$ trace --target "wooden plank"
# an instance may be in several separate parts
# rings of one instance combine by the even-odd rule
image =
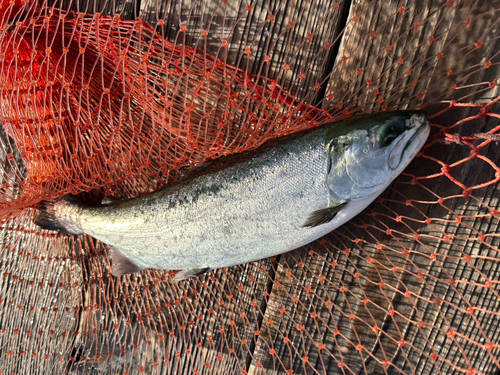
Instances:
[[[167,38],[178,43],[193,46],[223,60],[227,64],[239,67],[248,73],[274,79],[296,96],[313,103],[316,97],[311,94],[311,87],[323,79],[325,62],[329,56],[329,50],[324,48],[325,44],[334,45],[337,35],[337,26],[344,4],[337,10],[329,1],[289,3],[281,1],[259,2],[247,8],[247,2],[233,3],[202,2],[195,1],[178,3],[168,2],[164,3],[142,2],[141,18],[151,24],[156,24],[158,19],[164,20],[164,26],[157,26],[157,30]],[[246,363],[250,362],[256,337],[253,331],[259,331],[264,311],[267,307],[266,289],[268,280],[266,277],[263,285],[245,284],[244,293],[251,296],[257,307],[248,306],[239,306],[240,311],[248,317],[253,316],[248,322],[240,322],[245,328],[239,338],[247,341],[246,345],[236,348],[235,354],[227,356],[227,347],[222,354],[217,347],[229,345],[224,334],[214,337],[214,343],[208,343],[204,340],[202,353],[204,359],[211,369],[219,369],[226,373],[239,373],[247,367]],[[189,358],[184,355],[171,367],[171,371],[187,371],[193,367]],[[212,319],[211,326],[228,326],[228,321],[233,319],[229,313],[219,313],[216,320]],[[209,288],[200,292],[200,300],[213,299]],[[269,262],[264,262],[266,273],[271,274]],[[228,48],[220,48],[223,40],[228,40]],[[194,331],[189,340],[196,342],[197,338]],[[201,30],[207,30],[207,37],[200,37]],[[194,356],[193,345],[184,344],[184,349],[190,347]],[[289,71],[282,71],[286,63],[291,67]],[[250,56],[244,53],[247,48],[251,49]],[[187,27],[185,32],[180,31],[181,26]],[[205,306],[211,306],[210,302],[206,301]],[[314,35],[310,41],[308,34]],[[298,78],[304,72],[304,78]]]
[[[423,2],[417,6],[411,2],[385,1],[381,3],[373,2],[357,2],[353,4],[349,20],[334,67],[331,74],[326,96],[331,95],[332,99],[325,102],[324,108],[334,108],[340,104],[351,107],[353,111],[367,112],[395,108],[399,109],[416,108],[424,103],[428,106],[443,100],[456,99],[469,92],[465,89],[455,90],[451,87],[458,82],[460,88],[464,76],[470,83],[477,76],[466,76],[474,65],[494,55],[491,50],[495,43],[493,37],[495,33],[490,27],[496,20],[495,14],[490,12],[489,4],[466,1],[444,3],[431,1]],[[475,51],[475,44],[481,41],[481,48]],[[470,25],[465,24],[466,19],[470,19]],[[458,52],[467,45],[466,51]],[[437,108],[429,109],[437,113]]]
[[[296,373],[345,373],[336,363],[342,361],[352,373],[400,373],[431,373],[453,371],[444,358],[465,369],[469,360],[475,369],[489,373],[496,367],[490,356],[485,360],[485,352],[468,340],[459,340],[466,353],[466,358],[459,352],[457,343],[435,329],[447,331],[449,322],[458,321],[457,331],[475,325],[475,333],[467,329],[468,339],[484,341],[475,322],[457,309],[468,302],[496,312],[495,298],[485,290],[462,285],[458,289],[449,285],[450,275],[465,280],[477,280],[480,275],[455,257],[464,247],[467,254],[492,254],[477,241],[462,242],[457,238],[453,245],[432,238],[442,232],[456,237],[475,237],[474,228],[482,233],[494,233],[498,225],[496,218],[469,218],[458,225],[444,221],[450,214],[438,204],[414,204],[425,216],[406,206],[406,200],[435,202],[432,192],[444,197],[457,193],[457,186],[445,177],[410,185],[408,177],[401,177],[391,190],[385,191],[383,204],[374,204],[364,215],[323,239],[327,245],[318,242],[307,248],[281,256],[276,277],[279,287],[273,286],[264,322],[272,322],[265,335],[261,335],[257,353],[260,357],[260,368],[252,361],[251,373],[286,373],[289,369]],[[498,31],[490,27],[496,19],[486,3],[461,2],[451,9],[431,1],[418,6],[395,1],[382,3],[354,2],[349,19],[358,16],[358,21],[350,23],[344,35],[326,94],[334,97],[324,105],[330,109],[341,103],[352,110],[365,111],[418,106],[424,100],[431,114],[443,108],[435,102],[466,97],[468,101],[483,103],[496,96],[498,87],[474,95],[482,86],[450,90],[454,81],[467,85],[461,79],[475,66],[495,58],[498,48],[494,46]],[[468,186],[494,179],[495,170],[485,164],[470,162],[457,169],[458,176]],[[468,156],[469,148],[437,144],[425,152],[449,164]],[[447,205],[460,217],[477,214],[477,202],[465,199],[447,200]],[[458,132],[467,135],[492,129],[496,122],[491,118],[486,121],[469,122]],[[496,315],[483,313],[481,326],[490,328],[487,334],[494,343],[498,341],[497,327],[500,322]],[[475,75],[468,77],[467,83],[490,82],[498,77],[498,70],[478,69]],[[491,187],[477,192],[477,198],[493,209],[498,207],[498,193]],[[467,109],[451,111],[449,119],[436,118],[432,120],[445,126],[474,113]],[[409,174],[425,176],[433,173],[434,165],[420,161],[408,169]],[[462,48],[478,40],[488,40],[487,48],[463,58]],[[480,270],[494,277],[497,267],[480,261]],[[499,160],[498,150],[492,144],[485,153],[491,160]],[[331,280],[330,289],[320,283],[309,283],[322,275]],[[476,20],[475,26],[460,33],[467,17]],[[439,266],[430,257],[429,251],[440,254],[445,261]],[[426,216],[436,218],[438,222],[430,226],[421,225]],[[422,46],[432,35],[437,39],[421,53]],[[433,58],[443,50],[451,61]],[[410,318],[427,322],[423,328],[411,322]],[[415,243],[414,233],[430,237]],[[434,350],[438,355],[437,365],[429,358]],[[387,228],[402,231],[397,234],[385,235]],[[412,29],[417,22],[421,23],[419,36]],[[384,333],[373,334],[372,327],[379,327]],[[498,240],[493,238],[490,246],[498,249]],[[381,362],[385,360],[392,364],[386,370]],[[401,347],[398,342],[403,339],[410,344]],[[452,302],[435,305],[436,299]],[[398,215],[404,217],[402,225],[396,221]],[[363,70],[358,78],[355,72],[359,66]],[[374,40],[368,34],[373,30],[377,32]],[[331,332],[332,326],[339,330],[338,336]],[[411,257],[404,256],[404,249],[410,250]],[[371,89],[365,84],[370,78],[373,83]],[[311,250],[315,252],[311,257],[303,255]],[[400,6],[405,8],[403,14],[397,14]],[[421,99],[417,95],[420,91],[427,93]],[[358,238],[363,246],[351,243]],[[329,261],[321,263],[321,253]],[[419,271],[425,275],[424,281],[418,277]],[[411,69],[412,73],[405,77],[404,73]],[[335,308],[327,308],[330,300]],[[450,67],[454,72],[449,80]],[[305,328],[299,331],[298,322]],[[379,88],[379,96],[372,92]],[[320,351],[317,345],[326,345]],[[396,63],[402,57],[403,64]]]
[[[191,373],[202,368],[207,372],[241,373],[252,354],[249,373],[284,373],[290,369],[297,373],[343,373],[337,362],[341,360],[354,372],[380,373],[385,369],[377,360],[386,359],[408,372],[418,370],[425,374],[435,371],[426,354],[400,348],[395,341],[402,336],[418,349],[428,341],[445,348],[438,353],[463,367],[464,360],[449,341],[429,327],[446,327],[446,320],[458,319],[455,306],[435,308],[421,299],[441,295],[457,304],[466,300],[494,311],[496,299],[489,291],[464,285],[454,289],[433,278],[447,280],[443,270],[453,270],[459,278],[478,277],[461,260],[452,260],[459,246],[472,255],[491,254],[477,242],[455,240],[454,246],[439,241],[414,244],[413,232],[430,235],[443,232],[468,238],[476,233],[466,225],[483,232],[494,232],[498,223],[493,219],[475,218],[457,225],[443,221],[450,213],[439,204],[415,204],[427,216],[441,219],[431,227],[424,228],[407,218],[422,218],[422,214],[405,208],[405,198],[418,201],[434,199],[432,192],[445,197],[457,187],[447,179],[411,186],[404,177],[385,196],[387,204],[371,206],[377,217],[366,214],[320,242],[282,257],[273,271],[270,262],[265,261],[217,273],[217,280],[203,287],[203,279],[178,285],[154,272],[147,280],[132,278],[119,286],[106,279],[102,290],[89,284],[83,291],[86,308],[116,298],[120,301],[115,310],[106,310],[102,319],[99,310],[83,310],[80,318],[80,332],[98,331],[95,338],[78,338],[75,345],[80,359],[71,368],[72,372],[90,371],[119,372],[143,366],[145,373]],[[419,105],[418,92],[427,92],[423,99],[430,104],[443,99],[458,98],[476,88],[450,91],[452,80],[457,80],[456,71],[467,75],[467,69],[493,57],[498,49],[485,42],[483,53],[437,64],[430,58],[445,49],[447,55],[460,57],[462,45],[481,39],[494,41],[493,18],[485,16],[487,5],[463,2],[450,10],[430,2],[418,9],[404,2],[405,11],[396,22],[387,24],[385,20],[394,18],[400,4],[394,0],[378,8],[374,2],[353,2],[350,17],[359,14],[359,21],[347,31],[326,94],[334,97],[325,106],[354,103],[362,111]],[[322,3],[261,3],[247,11],[246,4],[190,3],[141,3],[141,19],[151,23],[160,18],[166,21],[162,31],[166,38],[203,49],[251,73],[276,79],[295,95],[311,103],[317,99],[310,89],[324,77],[325,43],[335,40],[336,17],[320,22],[332,10]],[[471,161],[457,173],[469,186],[492,177],[495,171],[483,165],[478,169]],[[425,153],[450,163],[467,155],[469,150],[460,146],[435,145]],[[480,24],[467,31],[467,40],[453,39],[453,32],[469,15],[482,14]],[[455,199],[446,204],[462,216],[477,211],[477,202]],[[110,265],[104,260],[91,262],[85,280],[97,280]],[[446,266],[438,267],[428,258],[415,254],[429,254],[429,245],[448,256]],[[475,194],[490,207],[498,207],[498,193],[491,187]],[[468,123],[459,131],[465,134],[491,129],[494,125],[491,119],[482,123]],[[494,367],[481,350],[472,357],[475,368],[487,372]],[[493,334],[498,331],[496,316],[478,312],[482,326]],[[499,74],[493,67],[469,77],[469,82],[492,81]],[[397,229],[396,213],[405,217],[401,235],[383,235],[384,224]],[[422,21],[422,30],[417,38],[401,32],[416,21]],[[470,109],[455,110],[450,120],[435,118],[442,124],[466,117]],[[478,260],[476,265],[493,279],[497,268]],[[467,101],[486,102],[497,88],[493,88]],[[408,172],[421,176],[429,174],[429,168],[414,164]],[[428,325],[420,329],[407,318],[417,319],[417,312],[422,313]],[[435,34],[437,40],[421,54],[419,46]],[[433,281],[426,286],[415,275],[421,270]],[[492,145],[485,153],[493,160],[498,160],[497,150]],[[402,244],[413,253],[410,258],[396,252]],[[272,294],[267,298],[268,280],[276,272]],[[376,95],[365,84],[371,78],[381,94]],[[150,319],[143,316],[156,306],[161,308]],[[368,34],[372,29],[381,38],[370,41]],[[369,330],[375,325],[384,331],[384,336]],[[297,79],[305,66],[308,72],[303,81]],[[229,39],[227,51],[220,48],[223,39]],[[397,316],[388,315],[391,306],[397,306]],[[471,331],[474,322],[460,316]],[[388,265],[395,265],[404,271],[394,273]],[[312,43],[308,43],[307,32],[315,33]],[[353,74],[359,66],[363,71],[357,79]],[[201,29],[208,30],[207,38],[200,38]],[[471,352],[479,347],[463,342]],[[119,5],[119,12],[135,17]],[[290,71],[283,73],[284,63],[290,64]],[[178,30],[185,23],[187,27],[185,35]],[[257,338],[255,350],[251,353],[251,343]],[[248,46],[252,52],[249,57],[243,53]],[[442,107],[435,105],[428,110],[435,112]],[[275,16],[273,23],[268,20],[269,13]],[[403,296],[408,289],[413,299]],[[498,247],[495,237],[489,244]],[[385,49],[391,43],[392,55]],[[352,240],[357,238],[362,242],[353,245]],[[455,73],[447,77],[450,66]],[[296,21],[293,31],[288,23]],[[263,63],[266,55],[270,57],[269,63]],[[380,287],[381,280],[390,287]],[[138,363],[139,353],[146,353]],[[127,299],[128,291],[136,296]],[[458,298],[458,290],[466,297]],[[371,303],[363,303],[367,295]],[[365,347],[357,351],[359,342]],[[159,286],[150,283],[159,280]]]
[[[122,20],[134,20],[139,14],[141,0],[95,0],[89,1],[67,0],[48,0],[45,5],[59,9],[74,11],[79,13],[92,14],[99,13],[103,15],[110,15],[119,14]]]
[[[238,67],[248,73],[274,80],[291,94],[310,103],[315,101],[314,85],[322,81],[326,62],[331,54],[331,47],[325,48],[326,43],[333,47],[336,43],[338,19],[345,2],[340,4],[319,0],[311,2],[274,0],[260,1],[249,4],[245,1],[230,2],[204,1],[163,2],[155,0],[141,2],[141,19],[153,25],[157,25],[159,20],[164,21],[164,26],[157,26],[157,30],[169,40],[199,49],[219,58],[227,64]],[[181,26],[185,26],[186,32],[181,31]],[[304,77],[299,77],[302,72]]]
[[[141,368],[148,373],[158,373],[192,374],[194,370],[226,373],[237,373],[246,367],[247,358],[250,354],[249,348],[255,339],[263,312],[262,301],[266,294],[268,274],[271,262],[267,260],[225,270],[219,270],[216,274],[178,283],[162,272],[150,272],[146,275],[126,278],[120,282],[96,271],[109,269],[109,262],[104,258],[89,266],[88,280],[94,281],[104,276],[105,288],[95,286],[99,283],[91,282],[85,292],[85,306],[102,306],[98,308],[85,308],[80,317],[80,332],[95,332],[91,337],[89,333],[74,344],[80,356],[71,368],[71,373],[80,373],[94,369],[106,373],[120,372]]]
[[[423,99],[431,115],[444,107],[435,103],[443,99],[448,100],[464,97],[467,102],[486,102],[498,93],[498,88],[475,94],[483,88],[477,85],[457,90],[450,90],[454,82],[459,82],[458,87],[471,83],[484,82],[484,76],[497,77],[499,72],[480,69],[463,81],[472,66],[478,66],[494,57],[498,50],[494,43],[498,31],[490,28],[497,18],[489,12],[489,5],[462,1],[454,7],[434,9],[435,3],[429,2],[418,8],[405,6],[405,25],[415,25],[416,21],[424,24],[422,15],[429,15],[420,36],[416,37],[412,31],[405,36],[398,21],[386,25],[386,31],[380,31],[390,12],[395,12],[401,4],[386,1],[383,6],[370,12],[362,12],[369,17],[359,17],[360,22],[347,31],[336,64],[342,64],[342,56],[349,56],[346,66],[334,72],[327,93],[335,94],[338,102],[355,103],[352,107],[365,112],[375,109],[414,107],[420,104],[416,93],[425,92]],[[422,272],[427,276],[425,283],[405,272],[391,283],[402,292],[408,290],[412,295],[430,298],[457,299],[459,291],[466,294],[461,303],[469,299],[471,291],[456,290],[446,284],[447,272],[459,275],[465,267],[460,260],[452,260],[462,245],[459,240],[452,246],[441,241],[414,246],[406,237],[384,235],[385,228],[399,229],[411,235],[415,232],[429,235],[443,232],[453,236],[474,237],[474,231],[466,229],[468,225],[474,228],[490,226],[489,232],[498,225],[495,219],[473,218],[459,226],[442,221],[424,228],[409,218],[423,220],[414,210],[406,208],[406,199],[417,201],[436,201],[431,191],[443,197],[462,192],[447,177],[421,182],[428,190],[407,184],[408,178],[402,177],[387,194],[383,205],[373,205],[372,209],[379,219],[362,216],[363,223],[380,229],[369,242],[384,244],[378,256],[383,258],[376,271],[392,264],[415,273]],[[362,286],[365,292],[376,305],[383,306],[389,304],[400,306],[403,315],[416,317],[418,313],[433,323],[421,330],[415,325],[384,314],[375,319],[388,335],[373,347],[370,353],[381,359],[386,358],[408,372],[435,373],[436,369],[429,359],[430,348],[420,354],[415,350],[400,349],[396,342],[387,337],[398,337],[398,328],[416,348],[424,349],[425,343],[433,343],[440,356],[450,359],[458,366],[466,367],[465,358],[456,352],[457,345],[441,337],[432,326],[446,330],[447,321],[460,320],[467,326],[469,320],[452,305],[438,308],[417,298],[415,308],[401,297],[401,293],[391,293],[377,296],[370,287]],[[453,175],[468,186],[494,179],[494,168],[483,166],[479,168],[471,161],[456,169]],[[437,144],[425,153],[449,164],[468,156],[471,149]],[[453,199],[445,204],[459,216],[477,212],[477,206],[466,199]],[[463,136],[493,128],[495,121],[491,120],[470,122],[457,129]],[[478,348],[469,342],[462,343],[471,353],[470,359],[476,369],[492,369],[496,367],[491,360],[483,362],[484,353],[472,355]],[[439,117],[432,121],[446,126],[475,112],[468,109],[447,112],[448,118]],[[435,166],[421,161],[409,167],[408,173],[418,176],[432,175]],[[437,204],[424,205],[420,207],[427,217],[444,218],[451,215]],[[492,208],[499,206],[493,190],[478,191],[478,201],[489,201]],[[479,53],[471,53],[465,56],[462,50],[467,45],[470,52],[478,40],[489,40],[488,46]],[[406,242],[405,247],[415,255],[410,258],[418,267],[390,249],[401,249],[401,240]],[[429,254],[429,248],[447,261],[440,266],[428,258],[416,254]],[[467,241],[467,253],[483,253],[481,242]],[[367,374],[383,370],[375,361],[365,360]],[[436,39],[423,55],[417,47],[429,40],[432,35]],[[476,20],[475,26],[460,33],[467,17]],[[483,296],[473,302],[478,305],[491,303],[491,296]],[[498,160],[497,151],[492,145],[487,154],[491,160]],[[409,228],[400,228],[396,221],[397,215],[410,220],[402,220]],[[499,323],[494,315],[484,325],[496,327]],[[461,278],[480,276],[469,268]],[[359,67],[363,68],[359,78],[353,78],[352,72]],[[451,59],[447,62],[436,57],[442,51]],[[352,18],[363,4],[353,4]],[[412,70],[407,79],[401,79],[397,73],[403,73]],[[494,342],[498,339],[495,329],[488,332]],[[352,366],[356,368],[360,355],[352,357]],[[369,79],[373,82],[372,89],[363,89]],[[382,272],[383,281],[391,280],[390,274]],[[367,34],[376,29],[376,38],[372,40]],[[437,366],[443,368],[449,366],[440,359]],[[400,58],[405,59],[400,68],[395,62]],[[372,94],[375,87],[381,91],[379,96]],[[366,255],[375,260],[377,252]],[[385,49],[392,44],[391,54]],[[359,50],[371,52],[359,55]],[[385,98],[384,104],[377,99],[381,97]],[[395,44],[393,34],[399,38]],[[416,86],[408,85],[416,80]],[[352,329],[359,331],[353,323]],[[488,29],[488,36],[482,33]],[[428,339],[421,335],[428,333]]]
[[[60,237],[56,239],[43,237],[36,238],[30,235],[33,225],[31,221],[33,212],[27,211],[10,221],[3,222],[0,231],[0,267],[2,275],[0,282],[0,343],[2,350],[2,359],[0,370],[10,373],[37,374],[45,367],[56,373],[63,373],[72,354],[71,350],[74,334],[78,328],[78,321],[71,316],[75,307],[81,304],[78,281],[78,266],[73,259],[64,257],[65,240]],[[61,266],[67,262],[68,268]]]
[[[21,195],[23,188],[20,184],[24,183],[27,175],[27,170],[21,155],[13,140],[5,131],[1,123],[0,124],[0,187],[2,185],[5,196],[15,197]],[[8,204],[8,201],[2,201],[0,204]]]

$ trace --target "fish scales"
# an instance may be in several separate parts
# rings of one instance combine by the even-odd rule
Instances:
[[[113,259],[113,274],[120,275],[150,268],[183,270],[175,276],[179,279],[200,274],[208,270],[240,264],[280,254],[312,242],[346,222],[359,213],[380,194],[417,154],[429,134],[429,126],[425,114],[420,111],[397,111],[353,118],[285,138],[254,153],[236,163],[225,165],[223,161],[215,161],[214,165],[222,168],[193,177],[182,183],[141,197],[99,206],[86,206],[73,197],[66,197],[50,202],[42,202],[37,222],[41,227],[76,234],[87,234],[109,245]]]
[[[200,176],[186,185],[176,186],[130,201],[82,210],[79,222],[80,230],[106,243],[128,250],[127,255],[138,263],[153,268],[181,269],[192,268],[194,263],[201,268],[208,266],[215,268],[239,264],[290,250],[311,242],[311,238],[326,234],[331,229],[318,227],[305,230],[299,227],[299,223],[308,213],[324,207],[328,204],[328,193],[325,187],[326,156],[324,142],[326,129],[310,134],[303,139],[279,147],[245,163],[231,167],[211,175]]]

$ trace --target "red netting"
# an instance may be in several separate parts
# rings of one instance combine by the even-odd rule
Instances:
[[[0,217],[2,221],[0,293],[0,374],[80,373],[303,374],[494,374],[499,368],[500,326],[498,207],[499,156],[499,1],[318,1],[310,3],[262,2],[80,2],[43,3],[0,0]],[[312,244],[274,259],[247,264],[177,283],[169,272],[151,270],[119,278],[112,277],[105,245],[87,236],[68,236],[39,230],[32,222],[36,202],[69,193],[80,193],[85,200],[98,201],[104,194],[127,199],[174,183],[185,169],[211,158],[256,147],[268,139],[358,113],[421,107],[429,113],[433,132],[421,154],[379,199],[354,220]]]

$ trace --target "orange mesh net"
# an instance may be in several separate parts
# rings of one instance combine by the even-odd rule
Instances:
[[[0,374],[211,374],[493,374],[500,370],[499,211],[500,152],[499,35],[500,5],[499,1],[321,1],[308,2],[266,1],[245,2],[219,1],[45,2],[0,0],[0,265]],[[310,245],[279,257],[220,270],[188,281],[174,282],[173,272],[151,270],[118,278],[112,277],[105,245],[87,236],[69,236],[38,229],[32,222],[37,202],[70,193],[97,203],[103,195],[126,199],[172,184],[187,170],[205,160],[254,148],[271,138],[360,113],[423,107],[430,116],[433,133],[419,156],[380,198],[351,222]]]

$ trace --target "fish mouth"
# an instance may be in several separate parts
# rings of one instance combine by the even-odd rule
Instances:
[[[415,140],[417,140],[424,131],[429,130],[429,124],[425,112],[417,112],[411,116],[410,120],[414,125],[419,124],[413,135],[411,137],[407,142],[401,154],[401,160],[405,156],[408,150],[410,145],[414,144]],[[410,155],[410,160],[417,154],[421,147],[415,149],[414,154]],[[427,139],[427,137],[424,138]]]
[[[407,133],[400,141],[401,147],[395,146],[390,154],[389,161],[389,168],[392,170],[397,170],[401,165],[406,160],[412,160],[423,145],[423,143],[427,137],[423,133],[427,132],[428,136],[429,128],[427,119],[427,115],[422,111],[416,111],[407,119],[406,132]],[[403,147],[404,138],[408,138]]]

